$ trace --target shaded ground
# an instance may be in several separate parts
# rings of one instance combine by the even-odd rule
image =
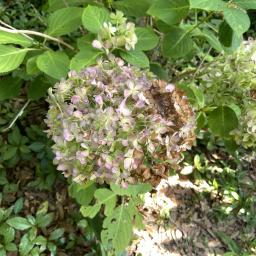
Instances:
[[[130,255],[157,256],[157,255],[174,256],[198,256],[223,255],[229,251],[235,253],[229,255],[245,255],[242,251],[250,251],[250,255],[256,255],[255,239],[256,235],[255,217],[253,222],[247,217],[255,212],[255,202],[250,207],[254,208],[251,212],[244,209],[242,205],[235,207],[238,202],[232,202],[222,192],[214,189],[204,180],[191,182],[189,179],[180,179],[178,175],[173,175],[167,180],[162,180],[154,194],[148,194],[145,199],[145,204],[142,211],[145,217],[146,231],[136,231],[137,239],[133,244],[130,251]],[[241,181],[241,185],[239,189],[245,195],[250,195],[248,199],[255,199],[256,193],[255,183],[256,181],[256,168],[252,161]],[[221,213],[222,210],[228,212],[230,206],[234,210],[226,214]]]

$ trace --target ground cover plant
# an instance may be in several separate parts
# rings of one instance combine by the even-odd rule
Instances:
[[[9,0],[0,2],[0,186],[0,255],[100,255],[104,256],[141,255],[256,255],[255,225],[256,191],[255,187],[256,99],[255,93],[256,51],[254,11],[256,7],[256,0],[225,0],[120,0],[116,1],[78,0],[19,1]]]

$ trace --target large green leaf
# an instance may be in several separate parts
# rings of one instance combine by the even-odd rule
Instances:
[[[100,211],[101,205],[102,204],[95,204],[92,206],[82,206],[80,210],[81,214],[85,217],[92,218],[94,218],[99,211]]]
[[[223,11],[226,7],[227,6],[225,2],[221,0],[190,0],[190,8],[193,9],[200,9],[208,11]]]
[[[76,30],[82,23],[81,17],[82,17],[83,10],[82,8],[74,7],[67,7],[69,8],[64,8],[56,11],[49,16],[48,21],[48,25],[47,34],[55,36],[59,36],[67,34]]]
[[[223,48],[220,42],[216,36],[215,37],[214,33],[207,29],[205,29],[202,31],[202,35],[211,46],[212,47],[219,52],[222,52],[223,50]]]
[[[0,100],[3,100],[10,99],[19,95],[21,86],[22,84],[21,79],[17,78],[9,77],[5,78],[7,77],[0,79]]]
[[[174,58],[179,58],[184,56],[188,54],[193,48],[193,41],[190,36],[188,32],[182,29],[177,27],[173,27],[166,35],[163,42],[163,53],[165,57]]]
[[[149,15],[154,16],[170,25],[179,23],[183,18],[187,16],[189,9],[189,1],[187,0],[156,0],[146,13],[151,14]]]
[[[72,197],[75,198],[77,202],[81,205],[85,206],[89,205],[93,198],[95,190],[96,190],[96,186],[94,182],[88,182],[88,184],[80,184],[73,182],[69,187],[69,192]]]
[[[233,0],[234,3],[238,5],[242,8],[247,10],[248,9],[256,9],[256,0]]]
[[[89,5],[89,6],[85,8],[82,17],[82,21],[85,28],[89,31],[96,34],[102,27],[104,22],[107,22],[109,19],[109,14],[108,10],[102,7],[93,6]]]
[[[137,50],[133,50],[125,52],[123,51],[120,53],[121,57],[129,63],[135,66],[137,66],[141,68],[145,68],[149,67],[149,60],[146,54],[141,51]]]
[[[221,106],[210,112],[208,119],[209,127],[213,133],[214,134],[221,137],[228,137],[230,132],[236,128],[237,128],[238,124],[238,119],[235,112],[229,107],[225,106]]]
[[[0,73],[8,72],[13,70],[19,67],[23,61],[26,55],[26,53],[30,50],[27,48],[23,48],[25,49],[18,48],[11,46],[0,45]]]
[[[116,202],[117,198],[115,193],[108,189],[102,188],[104,189],[100,189],[96,190],[95,195],[95,197],[98,201],[98,203],[106,205],[105,206],[105,215],[108,216],[112,213],[114,208],[115,208],[116,204]]]
[[[230,26],[225,22],[227,21],[224,21],[220,24],[219,29],[219,39],[222,44],[226,47],[230,47],[232,43],[232,40],[234,32]]]
[[[152,28],[139,28],[141,27],[135,29],[137,30],[135,30],[138,40],[138,41],[136,45],[136,49],[145,51],[150,50],[156,47],[159,41],[159,37],[155,34]]]
[[[38,77],[32,81],[28,87],[27,91],[27,95],[30,100],[37,100],[45,96],[49,87],[51,86],[51,84],[47,82],[47,81],[44,76],[40,76]]]
[[[138,17],[145,16],[146,13],[152,3],[152,1],[150,0],[123,0],[121,1],[115,1],[113,2],[113,6],[117,9],[123,11],[127,16]]]
[[[116,208],[115,208],[114,212],[104,220],[103,225],[104,230],[101,233],[101,237],[104,245],[106,245],[110,242],[112,243],[114,250],[115,248],[116,254],[114,255],[117,255],[123,251],[124,251],[127,246],[128,246],[132,236],[132,223],[130,214],[128,208],[123,204]]]
[[[68,56],[63,52],[59,52],[47,51],[41,55],[39,55],[36,62],[39,69],[46,74],[54,78],[59,80],[60,79],[66,77],[67,74],[69,70],[69,61],[70,63]]]
[[[224,18],[226,21],[239,37],[241,35],[249,29],[250,25],[250,21],[249,17],[246,12],[246,11],[240,9],[234,8],[226,8],[224,11]]]
[[[98,57],[103,54],[102,52],[95,49],[91,47],[83,48],[83,49],[73,57],[70,63],[70,69],[74,70],[79,71],[83,68],[84,68],[90,65],[95,64]]]
[[[14,217],[12,218],[7,220],[7,224],[12,227],[18,230],[25,230],[32,227],[31,226],[31,225],[26,218],[18,217]]]
[[[33,40],[26,37],[20,34],[8,33],[10,32],[2,31],[0,29],[0,44],[15,44],[20,45],[24,47],[28,47],[32,45],[33,44]]]
[[[219,29],[219,41],[222,43],[224,51],[230,54],[231,53],[235,51],[240,46],[243,39],[242,35],[237,35],[232,29],[226,22],[227,21],[224,21],[220,24]]]

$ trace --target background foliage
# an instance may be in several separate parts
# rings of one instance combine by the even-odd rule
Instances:
[[[151,189],[145,184],[139,184],[123,189],[113,184],[108,187],[91,183],[83,185],[71,183],[67,184],[56,171],[52,163],[51,141],[45,136],[43,121],[47,106],[44,100],[47,90],[59,80],[66,77],[70,70],[78,71],[96,63],[97,59],[106,57],[106,49],[93,47],[92,41],[99,38],[99,32],[105,22],[109,22],[111,12],[122,11],[129,21],[135,23],[135,30],[138,40],[134,50],[116,46],[111,53],[138,67],[149,69],[161,79],[173,83],[185,90],[197,114],[197,143],[191,154],[185,155],[185,161],[195,169],[194,173],[184,173],[194,179],[204,179],[220,194],[229,198],[231,203],[215,210],[218,218],[243,209],[242,213],[247,228],[255,228],[255,196],[240,184],[238,176],[245,171],[241,163],[243,158],[255,145],[255,137],[251,137],[240,145],[242,139],[248,135],[247,126],[241,127],[243,113],[249,112],[245,100],[238,97],[246,97],[255,90],[254,79],[254,62],[246,55],[236,53],[244,39],[254,35],[256,0],[236,0],[229,1],[219,0],[122,0],[116,1],[70,0],[24,1],[1,1],[0,6],[1,19],[0,24],[0,122],[1,127],[0,146],[0,185],[2,189],[0,215],[0,254],[4,255],[13,251],[19,251],[20,255],[55,255],[60,251],[68,253],[78,249],[78,255],[125,255],[125,249],[133,238],[132,225],[143,229],[142,218],[137,207],[143,204],[142,195]],[[40,200],[33,205],[26,205],[27,189],[29,197],[35,188],[43,193],[58,193],[54,189],[55,184],[62,184],[65,188],[69,186],[69,196],[62,202],[75,212],[74,216],[67,210],[56,209],[46,200]],[[238,168],[238,174],[226,161],[220,175],[212,174],[212,167],[208,166],[204,151],[211,152],[215,150],[231,153]],[[227,248],[227,255],[253,255],[255,251],[255,239],[248,239],[243,248],[225,234],[219,234]],[[243,72],[249,60],[252,64],[249,80]],[[234,79],[236,88],[227,86],[225,92],[222,84]],[[61,212],[69,226],[58,225]],[[249,107],[255,114],[255,97],[249,97],[254,105]],[[224,76],[215,75],[226,67]],[[75,199],[78,204],[74,204],[70,197]],[[211,74],[206,80],[204,74]],[[237,97],[233,97],[235,92],[239,92]],[[61,193],[68,193],[65,189]]]

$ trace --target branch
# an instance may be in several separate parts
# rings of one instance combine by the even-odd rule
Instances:
[[[27,38],[27,35],[33,35],[45,38],[46,39],[54,41],[59,43],[63,45],[72,50],[74,50],[74,47],[70,45],[62,40],[45,34],[40,32],[28,30],[18,30],[14,28],[13,28],[6,24],[1,21],[0,22],[2,24],[4,24],[8,26],[10,28],[8,28],[1,26],[0,25],[0,30],[3,31],[15,34],[21,34],[26,36]],[[32,39],[31,37],[28,38]]]

